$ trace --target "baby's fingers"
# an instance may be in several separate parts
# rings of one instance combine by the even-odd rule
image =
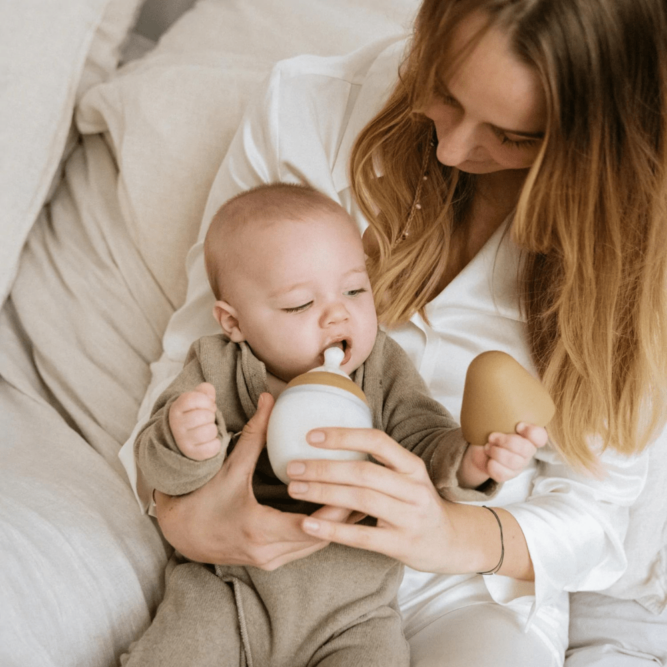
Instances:
[[[548,441],[548,434],[545,428],[530,424],[520,423],[516,427],[516,432],[524,438],[530,441],[536,448],[540,448],[546,445]]]
[[[486,464],[486,471],[490,478],[499,483],[503,483],[517,477],[528,465],[531,459],[530,457],[525,458],[508,450],[500,447],[486,445],[486,449],[488,457]]]
[[[182,415],[181,422],[181,427],[186,431],[192,431],[205,426],[215,424],[215,414],[213,411],[206,409],[194,409],[186,412]]]
[[[174,403],[174,408],[180,412],[185,414],[191,411],[200,410],[204,410],[215,413],[216,409],[215,396],[215,391],[213,387],[207,383],[202,383],[194,390],[183,393]],[[207,387],[211,387],[212,395],[208,390],[200,391],[200,387]]]
[[[502,455],[508,460],[514,460],[514,456],[524,459],[528,459],[534,456],[537,447],[528,439],[518,434],[493,433],[489,436],[487,445],[485,447],[485,453],[493,458]]]
[[[203,382],[198,385],[194,390],[194,392],[200,393],[210,398],[214,405],[215,404],[216,394],[215,386],[207,382]]]

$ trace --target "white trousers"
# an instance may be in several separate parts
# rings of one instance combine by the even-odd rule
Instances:
[[[529,595],[533,588],[526,587],[526,595],[506,605],[496,603],[488,591],[486,578],[479,576],[449,576],[423,573],[406,568],[399,595],[399,603],[403,617],[405,635],[411,646],[411,667],[558,667],[562,667],[567,643],[568,599],[565,593],[552,605],[543,608],[526,624],[533,598]]]
[[[522,623],[515,614],[499,605],[489,604],[477,604],[452,610],[437,618],[408,637],[411,648],[411,667],[555,667],[563,664],[535,627],[525,632]],[[618,600],[594,593],[579,593],[573,596],[570,630],[570,645],[564,667],[667,667],[667,610],[660,615],[653,615],[635,602]]]
[[[411,667],[559,667],[563,663],[555,657],[553,650],[535,630],[524,631],[523,624],[514,613],[496,604],[483,604],[456,609],[440,617],[409,638],[411,650]]]

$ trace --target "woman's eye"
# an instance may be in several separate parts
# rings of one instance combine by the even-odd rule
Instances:
[[[505,136],[501,137],[501,144],[516,148],[529,148],[534,146],[538,143],[539,139],[533,139],[513,140]]]
[[[350,297],[354,297],[366,292],[368,291],[364,288],[360,288],[353,290],[349,290],[344,293],[345,296]]]
[[[458,101],[447,92],[446,90],[439,87],[437,87],[434,91],[435,96],[443,103],[450,106],[458,106]]]
[[[284,311],[282,312],[291,313],[297,313],[302,312],[306,310],[311,306],[313,302],[312,301],[296,307],[291,308],[287,308],[281,309]]]
[[[536,138],[516,139],[518,140],[511,139],[499,129],[493,128],[493,130],[496,135],[500,139],[501,145],[514,148],[525,149],[533,147],[539,143],[540,139]]]

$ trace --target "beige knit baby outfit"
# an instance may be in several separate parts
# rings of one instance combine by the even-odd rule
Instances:
[[[252,567],[193,564],[177,554],[168,568],[165,597],[150,628],[122,660],[124,667],[209,667],[308,667],[319,665],[330,667],[408,667],[409,659],[408,645],[403,636],[396,598],[404,567],[398,562],[380,554],[332,544],[322,550],[270,572]],[[170,495],[186,494],[208,482],[219,470],[227,450],[231,450],[242,429],[255,412],[260,394],[267,391],[266,369],[245,343],[236,344],[221,335],[202,338],[191,347],[182,372],[156,402],[151,418],[138,436],[134,447],[138,465],[150,486]],[[479,491],[459,489],[455,475],[467,446],[450,414],[431,396],[409,358],[396,342],[380,331],[369,359],[350,376],[367,396],[373,417],[373,425],[422,458],[433,481],[444,497],[461,500],[484,500],[497,490],[492,482]],[[217,457],[201,462],[188,459],[179,452],[168,425],[169,406],[182,393],[193,389],[202,382],[210,382],[216,388],[218,430],[224,446]],[[315,506],[290,498],[285,485],[274,476],[265,449],[259,458],[252,485],[258,501],[284,511],[310,513]]]

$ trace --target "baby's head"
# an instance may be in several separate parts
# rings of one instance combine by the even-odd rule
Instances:
[[[214,315],[226,335],[234,342],[246,341],[272,374],[285,381],[322,364],[324,350],[334,345],[340,345],[346,351],[342,367],[348,373],[359,367],[369,355],[376,337],[377,321],[361,238],[355,223],[342,207],[311,187],[279,183],[261,186],[243,193],[226,202],[214,216],[204,242],[204,252],[207,272],[216,300]]]

